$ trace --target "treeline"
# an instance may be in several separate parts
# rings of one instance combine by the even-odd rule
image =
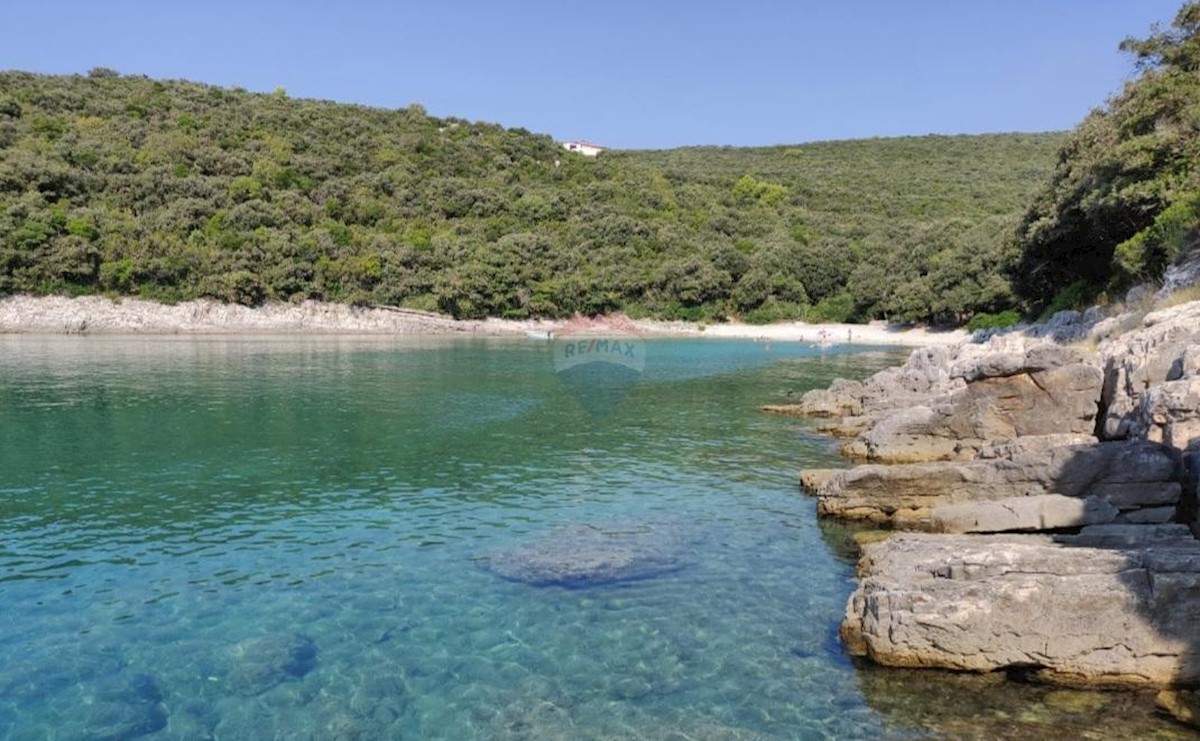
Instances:
[[[1140,73],[1104,106],[1093,111],[1068,137],[1059,154],[1053,177],[1023,216],[1017,234],[1019,256],[1011,271],[1016,289],[1030,307],[1071,308],[1112,296],[1131,285],[1160,278],[1165,268],[1200,242],[1200,115],[1200,2],[1185,3],[1170,28],[1155,27],[1147,39],[1127,38],[1120,47],[1134,57]]]
[[[420,106],[383,110],[191,83],[153,80],[97,69],[83,77],[0,72],[0,293],[134,295],[170,302],[205,296],[244,304],[315,299],[442,310],[458,316],[553,317],[615,311],[666,318],[859,320],[880,317],[951,322],[1013,305],[1008,269],[1016,258],[1010,235],[1035,190],[1050,177],[1061,134],[905,138],[752,149],[697,148],[655,152],[608,152],[594,159],[566,152],[548,137],[483,123],[429,117]]]
[[[1049,178],[1055,152],[1063,140],[1062,134],[1005,134],[974,136],[936,136],[830,142],[766,148],[687,148],[661,151],[616,153],[612,159],[651,165],[690,197],[685,206],[702,212],[710,203],[727,203],[730,192],[739,222],[728,238],[751,255],[764,248],[788,256],[784,267],[804,285],[799,301],[817,307],[818,311],[799,309],[798,317],[841,320],[881,318],[959,323],[977,313],[999,311],[1015,304],[1008,273],[1014,259],[1013,228],[1039,185]]]

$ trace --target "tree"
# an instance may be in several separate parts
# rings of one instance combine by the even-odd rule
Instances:
[[[1128,37],[1122,41],[1119,48],[1123,51],[1134,55],[1139,69],[1145,70],[1168,67],[1187,72],[1200,71],[1200,3],[1188,2],[1179,10],[1170,28],[1163,30],[1160,24],[1154,24],[1151,35],[1145,39]]]
[[[1015,234],[1020,256],[1012,275],[1017,292],[1031,305],[1044,306],[1063,288],[1081,282],[1093,292],[1122,288],[1139,279],[1156,278],[1170,254],[1179,248],[1162,242],[1192,231],[1177,220],[1193,213],[1193,209],[1172,209],[1179,203],[1193,203],[1200,192],[1200,174],[1192,167],[1200,155],[1200,36],[1200,2],[1185,3],[1168,31],[1157,27],[1145,40],[1125,39],[1120,48],[1132,54],[1141,73],[1104,107],[1093,112],[1074,130],[1061,149],[1053,178],[1024,216]],[[1156,221],[1162,213],[1172,212],[1172,223],[1155,230]]]
[[[461,316],[553,316],[610,311],[707,321],[735,310],[764,321],[799,317],[821,305],[822,316],[872,315],[847,297],[847,283],[861,264],[878,264],[881,301],[911,277],[925,227],[931,234],[957,219],[983,224],[998,215],[1017,215],[1034,184],[1049,174],[1059,135],[928,137],[755,148],[689,148],[656,152],[608,152],[602,159],[566,158],[551,137],[485,123],[432,117],[419,105],[383,110],[97,71],[85,77],[0,72],[0,293],[113,292],[174,301],[205,296],[246,303],[307,298],[445,309]],[[972,302],[973,291],[933,291],[939,301]],[[949,281],[961,271],[923,271]]]

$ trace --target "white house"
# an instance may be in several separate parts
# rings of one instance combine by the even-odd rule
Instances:
[[[594,158],[606,148],[597,144],[580,140],[575,141],[569,141],[561,143],[564,149],[582,154]]]

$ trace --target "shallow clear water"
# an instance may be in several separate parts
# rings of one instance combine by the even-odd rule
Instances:
[[[839,465],[831,444],[798,420],[760,414],[760,403],[781,402],[839,376],[861,376],[898,360],[896,353],[815,352],[797,344],[707,340],[647,341],[645,374],[618,405],[599,416],[555,375],[549,343],[469,339],[0,337],[0,738],[673,738],[927,737],[931,690],[909,697],[887,685],[901,674],[859,673],[842,654],[834,633],[852,583],[852,561],[838,549],[845,532],[816,522],[812,502],[797,494],[796,472],[804,466]],[[487,569],[489,556],[575,524],[606,528],[654,527],[687,545],[675,568],[652,578],[572,589],[503,580]],[[1029,722],[1042,731],[1068,717],[1039,705],[1045,691],[988,688],[1014,707],[1046,710]],[[922,679],[953,695],[976,693],[956,678]],[[995,701],[963,714],[994,712]]]

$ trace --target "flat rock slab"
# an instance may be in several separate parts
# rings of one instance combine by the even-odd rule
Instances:
[[[682,566],[681,559],[686,544],[676,528],[645,524],[615,525],[575,524],[556,528],[533,540],[491,554],[483,561],[490,571],[506,579],[538,586],[557,586],[581,588],[649,578],[678,569]]]
[[[951,504],[933,508],[931,514],[933,531],[947,533],[970,533],[1029,532],[1080,527],[1114,522],[1120,514],[1118,508],[1098,497],[1075,498],[1054,494],[1048,494],[997,500]]]
[[[800,404],[787,404],[779,405],[769,404],[760,406],[760,411],[768,413],[786,415],[801,416],[806,414],[806,407]]]
[[[1075,363],[1068,365],[998,377],[985,377],[949,394],[879,416],[856,439],[844,446],[843,451],[848,457],[880,463],[912,463],[970,457],[970,451],[995,440],[1066,433],[1084,435],[1094,432],[1097,403],[1101,396],[1104,374],[1100,368],[1090,363]]]
[[[810,477],[809,485],[815,485],[819,514],[879,522],[891,522],[896,526],[932,527],[930,511],[950,505],[1050,495],[1099,499],[1123,513],[1149,508],[1175,507],[1179,504],[1182,491],[1175,454],[1164,446],[1147,442],[1123,441],[1029,449],[1015,446],[1010,457],[957,462],[948,461],[897,465],[866,464],[822,477]],[[1077,525],[1105,521],[1097,509]],[[1051,527],[1072,526],[1061,522]]]
[[[841,634],[850,652],[894,667],[931,667],[984,672],[1017,668],[1068,683],[1104,685],[1186,685],[1200,683],[1200,543],[1183,528],[1132,526],[1152,530],[1156,536],[1131,547],[1089,547],[1083,538],[1070,545],[1062,538],[1039,535],[1003,535],[995,536],[903,534],[867,548],[860,564],[861,584],[849,600]],[[1113,536],[1108,542],[1117,543],[1120,526],[1099,526],[1097,534]]]

